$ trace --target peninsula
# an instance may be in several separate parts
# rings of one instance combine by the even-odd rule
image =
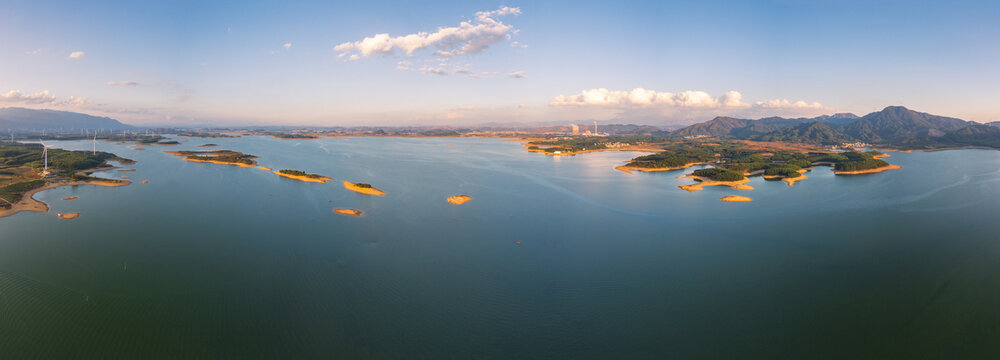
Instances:
[[[257,164],[255,160],[258,156],[243,153],[230,150],[198,151],[163,151],[178,156],[183,156],[183,160],[195,162],[208,163],[226,165],[232,165],[242,167],[255,167]]]

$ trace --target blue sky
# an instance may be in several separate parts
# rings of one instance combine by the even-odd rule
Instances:
[[[410,2],[199,2],[195,1],[137,2],[63,2],[3,0],[0,5],[0,106],[51,108],[106,115],[139,125],[230,125],[253,124],[332,125],[471,124],[490,122],[560,122],[597,120],[665,125],[704,121],[716,115],[747,116],[801,116],[837,112],[867,113],[892,104],[977,121],[1000,121],[1000,109],[993,103],[1000,95],[996,80],[1000,78],[1000,4],[988,2],[818,1],[666,2],[496,1]]]

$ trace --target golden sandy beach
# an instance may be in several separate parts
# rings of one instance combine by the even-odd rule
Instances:
[[[465,203],[471,200],[472,198],[471,196],[463,195],[458,195],[456,196],[452,196],[447,198],[447,202],[452,203],[450,204],[460,205]]]
[[[360,216],[364,213],[361,211],[356,209],[342,208],[337,208],[332,211],[335,213],[346,215],[356,216]]]
[[[378,196],[382,196],[386,193],[374,187],[367,188],[358,186],[354,183],[346,181],[343,181],[344,186],[346,189],[365,194],[373,195]]]
[[[737,195],[727,195],[720,198],[721,201],[730,202],[748,202],[752,201],[752,199],[748,197]]]
[[[649,172],[658,172],[667,171],[680,170],[688,168],[692,166],[701,165],[706,164],[702,162],[692,163],[686,164],[682,166],[674,167],[653,168],[632,166],[626,165],[615,167],[615,169],[630,174],[634,171]]]
[[[738,181],[714,181],[709,179],[691,175],[679,176],[678,179],[693,179],[699,181],[698,183],[687,185],[679,185],[678,187],[687,191],[701,191],[706,186],[728,186],[737,190],[753,190],[753,187],[745,184],[751,180],[748,177]]]
[[[889,165],[881,167],[872,169],[855,171],[833,171],[837,175],[858,175],[865,174],[878,173],[889,170],[900,169],[902,168],[902,166],[896,165]]]
[[[296,175],[286,174],[279,171],[274,171],[272,172],[278,175],[284,177],[301,181],[319,183],[324,183],[327,181],[332,181],[336,179],[324,176],[316,177],[300,176]]]
[[[63,219],[75,219],[79,217],[80,215],[80,213],[61,213],[57,214],[57,216]]]

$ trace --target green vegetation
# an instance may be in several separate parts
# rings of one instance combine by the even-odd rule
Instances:
[[[370,184],[364,183],[355,183],[354,186],[361,188],[370,188],[374,187]]]
[[[215,150],[213,151],[179,151],[175,153],[183,156],[187,159],[205,161],[212,161],[236,164],[257,165],[255,160],[258,156],[243,153],[230,150]]]
[[[112,160],[124,162],[131,162],[131,160],[120,158],[113,154],[104,152],[74,151],[68,151],[60,149],[48,148],[48,165],[50,169],[67,176],[77,171],[107,166],[107,161]],[[35,168],[44,168],[43,147],[39,144],[8,144],[0,144],[0,166],[6,167],[29,166]]]
[[[0,207],[5,209],[10,208],[10,205],[16,203],[22,199],[23,195],[29,191],[39,188],[45,185],[45,180],[32,180],[30,181],[26,181],[13,184],[0,188],[0,199],[6,201],[6,203],[0,202]]]
[[[292,176],[304,177],[320,179],[318,178],[324,178],[326,177],[318,174],[311,174],[298,170],[282,169],[284,170],[279,170],[279,173]]]
[[[694,171],[692,175],[716,181],[739,181],[745,179],[744,175],[740,173],[729,170],[718,168],[711,168],[707,169],[702,169]]]
[[[532,142],[531,145],[535,146],[548,147],[543,150],[547,153],[553,153],[557,151],[564,152],[575,152],[591,150],[600,150],[609,148],[609,144],[622,145],[632,145],[652,143],[658,143],[666,141],[667,137],[648,135],[622,135],[620,136],[582,136]]]

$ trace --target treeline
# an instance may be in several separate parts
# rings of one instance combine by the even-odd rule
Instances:
[[[297,170],[285,169],[281,169],[283,170],[279,170],[279,173],[287,175],[294,176],[314,178],[321,178],[324,176],[317,174],[310,174],[303,171]]]
[[[737,181],[745,179],[744,175],[740,173],[725,169],[719,168],[709,168],[707,169],[700,169],[693,172],[693,175],[698,177],[707,178],[714,181]]]

